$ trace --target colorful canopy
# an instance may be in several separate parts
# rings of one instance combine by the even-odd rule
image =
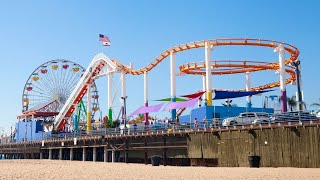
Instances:
[[[154,112],[158,112],[160,110],[164,103],[162,103],[157,105],[151,106],[147,106],[149,107],[143,106],[139,107],[139,108],[129,115],[128,117],[135,115],[147,113]]]
[[[214,98],[215,100],[220,99],[228,99],[242,97],[246,96],[250,96],[259,94],[271,91],[272,90],[262,91],[227,91],[215,90],[214,93],[215,91],[215,96]]]
[[[192,99],[202,96],[205,92],[206,91],[199,91],[199,92],[191,94],[181,96],[187,98]]]
[[[193,107],[197,102],[199,98],[195,98],[188,101],[182,102],[169,102],[165,108],[164,107],[164,111],[167,110],[177,109],[184,108]]]
[[[176,97],[176,102],[178,102],[187,101],[187,99]],[[171,98],[163,98],[165,99],[153,100],[156,101],[171,101]]]

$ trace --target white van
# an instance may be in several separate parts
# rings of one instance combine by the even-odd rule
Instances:
[[[222,125],[223,126],[228,126],[245,125],[254,124],[268,123],[270,122],[270,118],[268,114],[264,112],[246,112],[244,113],[240,113],[239,116],[227,118],[223,120]]]

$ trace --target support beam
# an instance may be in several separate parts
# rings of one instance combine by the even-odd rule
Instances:
[[[78,111],[79,105],[76,105],[75,108],[74,113],[75,111],[74,118],[74,130],[75,132],[79,131],[79,124]]]
[[[147,149],[145,149],[144,152],[144,161],[147,166],[148,163],[148,153]],[[147,147],[147,142],[145,140],[144,144],[146,148]]]
[[[125,111],[124,113],[125,104],[125,100],[124,100],[126,95],[125,82],[125,73],[123,72],[121,72],[121,84],[122,90],[121,88],[122,92],[121,94],[122,96],[121,95],[122,103],[121,107],[122,106],[121,108],[122,110],[121,109],[122,115],[122,120],[121,124],[125,124],[125,118],[124,120]]]
[[[302,111],[304,110],[303,103],[304,99],[303,101],[302,89],[301,74],[300,67],[301,69],[300,60],[296,60],[296,61],[291,64],[295,67],[296,82],[297,88],[296,96],[297,98],[297,109],[298,111]]]
[[[86,147],[83,147],[82,160],[82,161],[86,161]]]
[[[247,92],[250,91],[251,87],[250,78],[250,72],[246,72],[246,90]],[[251,96],[247,96],[247,102],[246,106],[248,110],[252,107]]]
[[[285,65],[285,59],[284,54],[285,52],[283,44],[279,44],[275,51],[279,53],[279,66],[280,82],[281,100],[281,104],[282,112],[287,112],[287,101],[286,86],[286,82]]]
[[[87,129],[86,127],[87,134],[91,134],[90,133],[92,129],[91,122],[91,97],[92,99],[91,94],[91,85],[88,85],[87,96]]]
[[[112,163],[116,162],[115,161],[115,150],[112,150]]]
[[[167,148],[163,148],[163,165],[166,166],[167,152]],[[164,136],[163,141],[163,146],[166,147],[166,139]]]
[[[93,162],[96,162],[97,156],[97,148],[95,147],[93,147]]]
[[[109,72],[107,76],[108,78],[108,119],[110,123],[114,122],[112,120],[112,74],[110,73]]]
[[[62,160],[63,158],[63,148],[60,148],[59,151],[59,160]]]
[[[108,162],[108,155],[107,146],[104,146],[104,162]]]
[[[176,65],[175,54],[172,52],[171,51],[170,58],[170,75],[171,91],[171,100],[172,102],[176,102]],[[171,112],[171,118],[172,122],[175,122],[176,116],[176,109],[172,109]]]
[[[40,159],[43,159],[43,152],[40,152]]]
[[[207,106],[212,106],[212,83],[211,64],[211,52],[210,45],[208,41],[205,41],[205,57],[206,75],[206,98]]]
[[[52,160],[52,149],[49,149],[49,160]],[[26,159],[26,156],[23,157]]]
[[[128,163],[128,143],[126,140],[125,145],[125,153],[124,157],[125,163]]]
[[[74,148],[70,148],[70,155],[69,160],[72,161],[74,156],[73,153],[74,155]]]
[[[144,72],[144,99],[145,107],[148,107],[148,72]],[[145,125],[149,125],[148,115],[150,114],[146,113],[144,115]]]
[[[126,74],[125,72],[121,72],[121,76],[122,90],[122,98],[121,96],[122,100],[122,121],[124,122],[122,122],[124,126],[124,135],[126,132],[126,97],[127,99],[126,92]]]
[[[202,91],[204,92],[206,92],[206,76],[202,76]],[[206,93],[205,93],[202,95],[202,100],[205,107],[207,105],[206,98]]]

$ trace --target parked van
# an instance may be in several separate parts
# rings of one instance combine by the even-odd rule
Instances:
[[[222,125],[223,126],[229,126],[244,125],[255,124],[268,123],[270,122],[270,118],[268,114],[264,112],[246,112],[244,113],[240,113],[239,116],[227,118],[223,120]]]

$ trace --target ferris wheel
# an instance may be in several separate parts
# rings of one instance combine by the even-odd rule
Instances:
[[[24,87],[22,98],[22,112],[35,111],[40,108],[50,105],[50,108],[47,108],[46,111],[51,112],[59,112],[74,89],[76,85],[79,81],[81,77],[85,70],[82,66],[76,63],[66,60],[60,59],[52,60],[45,63],[36,68],[29,77]],[[94,117],[95,112],[99,110],[98,97],[99,99],[97,88],[94,83],[91,87],[92,97],[89,98],[91,102],[91,107],[92,117]],[[85,95],[81,103],[86,105],[88,99]]]

